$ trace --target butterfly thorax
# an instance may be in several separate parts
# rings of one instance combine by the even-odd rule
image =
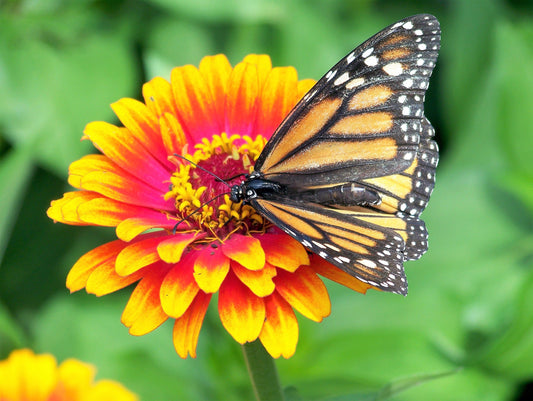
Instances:
[[[234,185],[231,189],[230,196],[230,200],[236,203],[243,201],[245,202],[252,199],[259,198],[266,199],[280,195],[286,195],[287,191],[286,187],[279,183],[272,181],[263,178],[261,174],[257,172],[254,172],[249,175],[243,183],[239,185]]]

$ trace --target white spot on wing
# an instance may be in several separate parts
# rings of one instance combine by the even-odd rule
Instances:
[[[374,49],[373,47],[366,49],[362,54],[361,56],[364,58],[366,58],[371,55]]]
[[[337,72],[337,70],[331,70],[326,74],[325,78],[326,76],[327,81],[331,80],[336,74]]]
[[[340,252],[341,250],[341,249],[331,244],[327,243],[325,243],[325,246],[337,252]]]
[[[413,80],[410,78],[407,79],[402,82],[402,85],[406,88],[411,88],[413,84]]]
[[[393,76],[397,76],[402,74],[403,70],[402,64],[398,62],[393,62],[395,63],[390,63],[384,66],[383,69],[388,75]]]
[[[371,67],[375,66],[377,65],[379,61],[377,57],[375,56],[371,56],[367,58],[366,57],[365,62],[364,60],[365,64]]]
[[[349,74],[350,73],[346,72],[341,75],[334,81],[334,85],[338,86],[346,82],[349,78]]]
[[[323,244],[317,241],[313,241],[315,240],[311,241],[318,247],[324,249],[327,247]]]
[[[374,262],[370,260],[366,259],[360,259],[356,261],[363,265],[370,268],[376,268],[377,266],[378,265]]]
[[[361,85],[365,82],[365,79],[363,77],[359,77],[352,80],[346,84],[346,88],[349,89],[349,90]]]

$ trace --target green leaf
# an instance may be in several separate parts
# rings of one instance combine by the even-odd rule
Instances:
[[[339,60],[355,47],[384,27],[391,21],[385,18],[380,18],[374,14],[367,12],[363,9],[349,10],[352,14],[346,15],[346,23],[327,17],[335,12],[342,13],[348,13],[341,3],[321,3],[315,8],[307,7],[306,1],[299,1],[290,4],[289,14],[298,15],[299,24],[295,24],[293,19],[289,17],[281,21],[278,27],[280,36],[279,45],[279,53],[282,59],[280,63],[292,65],[297,68],[299,77],[318,79],[324,74]]]
[[[498,132],[500,140],[503,144],[509,161],[515,169],[533,177],[533,164],[531,160],[531,153],[533,149],[533,137],[532,133],[533,121],[533,28],[530,23],[517,25],[505,22],[497,24],[495,45],[496,55],[495,64],[499,74],[497,78],[499,87],[498,106]]]
[[[480,355],[479,362],[497,374],[517,380],[527,380],[533,376],[533,366],[531,362],[533,357],[533,273],[529,273],[529,276],[525,279],[515,306],[514,314],[507,330],[488,347],[485,353]],[[524,240],[531,244],[533,240],[532,235]]]
[[[455,370],[432,374],[420,374],[395,380],[385,386],[377,392],[353,393],[341,395],[337,395],[332,397],[320,398],[324,401],[383,401],[402,393],[413,387],[448,376],[455,374],[462,369],[453,369]],[[299,401],[303,400],[297,393],[294,387],[286,391],[287,397],[287,401]]]
[[[15,222],[33,171],[33,161],[29,147],[22,147],[18,148],[14,148],[1,159],[0,168],[0,205],[3,205],[0,209],[0,262],[2,261],[4,252],[7,246],[14,222]]]
[[[178,357],[173,348],[172,341],[172,324],[166,324],[149,334],[139,337],[129,336],[127,328],[120,323],[120,316],[128,299],[123,295],[109,295],[101,299],[85,294],[77,294],[57,297],[43,307],[41,312],[32,323],[31,331],[35,339],[35,351],[40,352],[51,352],[61,361],[73,357],[95,365],[98,371],[97,379],[105,378],[117,380],[139,395],[141,399],[154,401],[183,400],[212,400],[213,382],[206,375],[205,359],[200,358],[183,360]]]
[[[147,74],[149,78],[160,76],[168,80],[170,79],[170,72],[172,68],[187,64],[192,64],[197,66],[203,57],[215,53],[213,41],[208,30],[198,24],[193,23],[172,18],[166,18],[158,21],[156,27],[148,33],[148,38],[144,57],[146,64]]]
[[[498,99],[497,70],[493,67],[486,72],[486,78],[470,96],[472,103],[466,116],[455,114],[448,119],[450,126],[449,130],[455,135],[450,145],[450,150],[447,159],[442,159],[437,170],[437,175],[444,168],[451,166],[455,174],[461,175],[461,170],[466,169],[488,170],[501,172],[502,168],[507,165],[506,156],[499,141],[497,131]],[[437,130],[437,142],[441,141],[440,132]],[[438,181],[436,186],[440,186]]]
[[[530,189],[533,188],[533,176],[525,174],[523,171],[515,170],[497,176],[497,182],[500,187],[519,199],[529,212],[530,217],[533,216],[533,191]],[[527,224],[527,220],[525,218],[523,222]]]
[[[491,68],[491,59],[493,55],[493,32],[495,23],[501,11],[497,0],[484,0],[482,6],[479,1],[459,1],[452,1],[451,13],[448,18],[442,21],[442,39],[441,58],[446,61],[446,67],[443,71],[443,78],[446,85],[441,85],[443,94],[445,117],[444,122],[448,127],[448,131],[459,138],[463,136],[455,129],[467,123],[472,112],[472,108],[476,106],[476,99],[486,82]]]
[[[449,370],[454,368],[452,363],[444,359],[433,345],[430,337],[425,333],[415,329],[401,328],[384,320],[382,315],[378,314],[382,319],[382,326],[373,328],[364,327],[365,316],[362,308],[358,301],[358,295],[352,293],[352,310],[358,310],[357,319],[347,319],[347,314],[335,313],[336,320],[345,321],[345,326],[331,327],[329,320],[318,327],[314,327],[315,336],[306,330],[307,322],[302,322],[301,339],[296,355],[288,362],[280,361],[279,365],[281,376],[298,388],[304,399],[343,394],[352,394],[356,391],[365,394],[377,390],[393,378],[420,373],[422,368],[423,372]],[[375,310],[379,310],[379,305],[375,305]]]
[[[6,357],[12,349],[23,347],[27,342],[27,340],[22,329],[15,321],[5,306],[0,302],[0,360]]]
[[[167,10],[178,15],[185,15],[195,19],[216,22],[224,21],[241,22],[241,23],[270,22],[277,20],[283,15],[284,3],[265,0],[249,0],[244,2],[236,0],[220,0],[216,1],[204,0],[197,0],[193,2],[186,0],[150,0],[150,3],[162,7]]]
[[[65,32],[57,32],[56,26],[72,27],[72,20],[62,20],[60,13],[55,20],[43,17],[39,19],[35,17],[31,26],[30,17],[7,20],[0,27],[0,36],[4,38],[0,43],[0,93],[0,122],[9,141],[18,147],[31,144],[35,157],[47,167],[62,175],[66,175],[68,164],[88,151],[91,146],[87,143],[81,146],[80,141],[84,127],[89,121],[97,119],[110,120],[112,116],[109,104],[121,97],[133,93],[135,78],[133,55],[128,49],[128,44],[122,36],[98,31],[83,35],[78,31],[78,39],[64,36],[72,33],[72,29],[65,28]]]
[[[429,374],[423,374],[415,375],[401,379],[396,380],[388,384],[381,389],[376,395],[375,400],[378,401],[386,400],[409,389],[413,387],[418,386],[430,381],[436,380],[452,375],[456,374],[462,369],[455,369],[453,370],[439,373]]]

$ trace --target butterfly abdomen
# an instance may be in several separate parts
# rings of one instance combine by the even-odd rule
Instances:
[[[292,199],[315,203],[323,205],[352,206],[359,206],[380,205],[381,199],[377,192],[354,183],[346,183],[340,185],[302,190],[288,192],[287,196]]]

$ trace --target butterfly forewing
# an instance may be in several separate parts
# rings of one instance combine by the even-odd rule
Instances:
[[[435,17],[428,15],[417,15],[401,21],[385,29],[355,49],[330,70],[303,98],[275,132],[257,161],[255,169],[269,179],[288,185],[320,185],[354,181],[398,173],[408,168],[416,156],[420,138],[424,96],[440,45],[440,27]]]

